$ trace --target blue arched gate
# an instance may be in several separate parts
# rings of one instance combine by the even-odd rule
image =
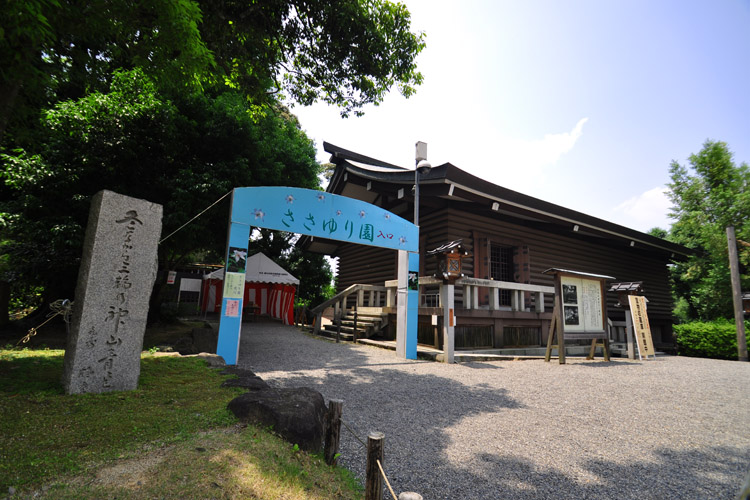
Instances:
[[[397,330],[397,354],[407,359],[416,359],[418,291],[415,285],[419,267],[419,230],[417,226],[390,212],[369,203],[320,191],[287,187],[249,187],[233,189],[227,248],[227,256],[217,352],[230,366],[237,363],[239,348],[245,277],[245,264],[251,227],[256,227],[287,231],[311,236],[399,250]]]

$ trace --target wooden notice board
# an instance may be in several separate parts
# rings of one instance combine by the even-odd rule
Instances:
[[[645,297],[641,296],[630,295],[628,298],[633,324],[634,331],[640,359],[644,358],[648,359],[648,356],[655,356],[655,352],[646,307],[646,302]]]
[[[615,279],[608,276],[554,268],[546,270],[543,274],[552,274],[555,279],[555,295],[553,317],[549,332],[545,360],[550,361],[553,345],[553,338],[557,338],[558,356],[560,364],[565,364],[565,340],[592,339],[592,344],[589,359],[593,358],[596,346],[601,345],[603,349],[605,360],[609,361],[609,348],[607,324],[606,281]]]

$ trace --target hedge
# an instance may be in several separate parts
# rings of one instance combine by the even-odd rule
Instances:
[[[674,331],[676,339],[678,355],[734,360],[738,360],[736,322],[725,319],[719,319],[708,322],[696,322],[674,325]],[[745,321],[746,332],[750,330],[750,322]]]

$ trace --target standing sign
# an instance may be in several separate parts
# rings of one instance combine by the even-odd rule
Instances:
[[[644,357],[648,360],[648,356],[655,356],[655,352],[648,318],[646,308],[646,302],[645,297],[630,295],[628,299],[634,327],[636,341],[638,348],[639,357],[642,361]]]
[[[565,339],[577,340],[581,339],[592,340],[591,349],[588,359],[593,358],[597,345],[597,340],[601,340],[605,360],[609,361],[609,344],[608,340],[605,285],[606,281],[614,278],[607,276],[553,268],[546,270],[543,274],[552,274],[555,278],[555,296],[553,316],[549,331],[545,361],[550,361],[553,344],[553,337],[557,337],[558,356],[560,364],[565,364]]]
[[[408,272],[418,270],[419,231],[417,226],[390,212],[369,203],[321,191],[287,187],[250,187],[233,189],[227,248],[227,262],[225,272],[225,284],[219,330],[217,353],[223,357],[228,365],[235,365],[238,357],[245,276],[245,264],[251,227],[267,228],[323,238],[398,250],[404,257],[399,259],[399,280],[403,275],[405,300],[400,300],[398,314],[406,319],[408,310],[416,310],[418,291],[410,290],[406,293]],[[401,324],[397,331],[398,354],[409,359],[416,359],[416,312],[413,317]]]
[[[569,276],[561,276],[561,280],[564,323],[565,332],[600,332],[604,330],[604,319],[602,313],[602,289],[600,280],[577,278]]]

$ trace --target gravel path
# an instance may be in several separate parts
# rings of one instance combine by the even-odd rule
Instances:
[[[647,362],[619,360],[608,363],[569,358],[566,365],[533,361],[480,362],[451,365],[426,361],[399,360],[394,352],[372,347],[330,343],[273,322],[244,325],[238,365],[252,370],[274,387],[308,386],[319,390],[326,399],[344,399],[343,419],[363,440],[374,429],[386,433],[384,467],[396,492],[415,491],[427,499],[586,499],[700,499],[735,498],[750,467],[750,363],[663,356]],[[362,477],[365,467],[364,447],[343,428],[340,463]]]

